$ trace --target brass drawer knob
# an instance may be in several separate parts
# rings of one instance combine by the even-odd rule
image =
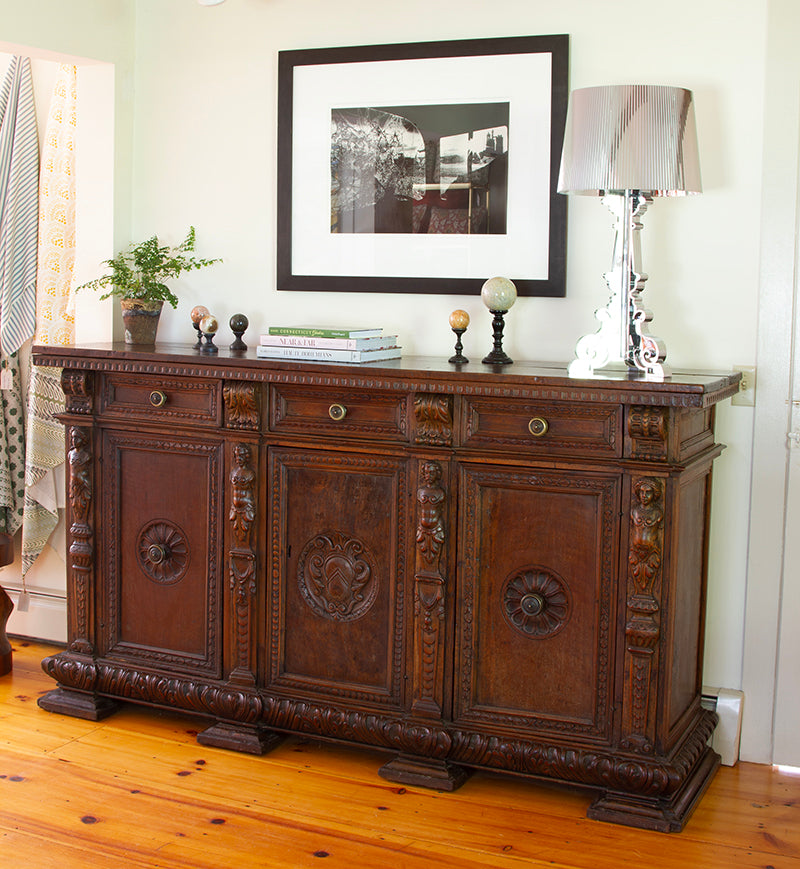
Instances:
[[[163,391],[159,390],[153,390],[149,396],[149,401],[153,407],[161,407],[165,405],[167,400],[167,396]]]
[[[549,427],[547,422],[544,418],[536,417],[529,421],[528,428],[531,434],[536,437],[540,437],[546,434]]]
[[[539,616],[544,610],[546,605],[546,601],[543,595],[537,592],[525,594],[520,601],[520,607],[526,616]]]
[[[164,544],[153,544],[148,547],[147,554],[147,559],[153,564],[160,564],[166,561],[170,553],[169,547]]]
[[[328,412],[331,419],[335,421],[339,421],[345,418],[347,410],[342,404],[334,403],[329,408]]]

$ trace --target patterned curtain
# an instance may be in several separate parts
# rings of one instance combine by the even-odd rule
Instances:
[[[20,525],[22,515],[25,451],[23,407],[20,383],[19,348],[33,335],[35,323],[36,264],[37,252],[39,147],[31,72],[30,59],[14,56],[0,90],[0,331],[2,410],[0,430],[0,530],[13,534]]]
[[[36,344],[71,344],[74,340],[74,315],[72,282],[75,254],[75,141],[77,90],[75,65],[60,64],[46,126],[39,189],[38,270],[37,288]],[[58,508],[63,505],[55,471],[64,461],[64,428],[53,416],[66,408],[60,382],[61,370],[32,366],[28,398],[24,517],[22,544],[22,572],[24,577],[44,547],[58,522]]]

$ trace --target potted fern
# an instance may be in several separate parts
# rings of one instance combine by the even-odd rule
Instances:
[[[164,282],[178,277],[182,272],[206,267],[222,260],[199,258],[193,255],[195,247],[195,227],[191,226],[185,240],[176,246],[162,245],[156,235],[142,242],[131,245],[111,259],[104,261],[109,270],[105,275],[82,285],[76,289],[108,290],[100,298],[119,297],[125,329],[125,342],[133,344],[153,344],[164,302],[168,302],[173,308],[177,308],[178,298]]]

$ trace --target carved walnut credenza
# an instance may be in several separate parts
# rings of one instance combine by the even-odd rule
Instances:
[[[661,384],[620,376],[571,380],[563,369],[525,363],[493,367],[412,357],[366,366],[260,361],[250,354],[205,356],[183,347],[157,346],[152,352],[110,345],[81,348],[34,348],[34,363],[60,367],[67,402],[68,648],[42,662],[59,686],[39,700],[44,709],[97,720],[127,700],[209,717],[201,744],[262,754],[287,732],[384,748],[393,755],[379,773],[390,781],[453,790],[473,768],[488,768],[594,788],[590,817],[662,830],[680,829],[717,768],[718,757],[707,745],[716,717],[700,703],[711,467],[722,448],[714,442],[714,405],[737,392],[739,375],[678,375]]]

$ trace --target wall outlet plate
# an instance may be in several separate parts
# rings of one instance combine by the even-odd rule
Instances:
[[[756,376],[756,366],[734,365],[732,370],[741,372],[743,376],[740,385],[740,389],[738,393],[732,397],[732,405],[739,406],[755,406]]]

